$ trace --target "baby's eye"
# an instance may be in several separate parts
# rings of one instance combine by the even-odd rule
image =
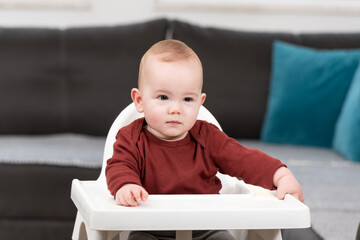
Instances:
[[[161,95],[157,97],[159,98],[157,99],[162,100],[168,100],[168,97],[165,95]]]
[[[186,102],[190,102],[194,100],[190,97],[188,97],[184,98],[185,103]]]

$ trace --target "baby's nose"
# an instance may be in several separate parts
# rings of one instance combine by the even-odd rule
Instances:
[[[171,104],[169,108],[169,113],[172,114],[180,114],[181,112],[181,107],[179,103],[175,102]]]

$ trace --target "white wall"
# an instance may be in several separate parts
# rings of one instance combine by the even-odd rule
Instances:
[[[0,8],[0,27],[7,26],[36,26],[59,27],[64,28],[73,26],[110,25],[138,22],[149,19],[164,17],[172,19],[180,19],[206,26],[217,26],[235,29],[250,30],[309,32],[360,32],[360,14],[342,14],[291,12],[293,13],[259,11],[230,10],[202,9],[166,9],[156,7],[155,0],[91,0],[91,5],[89,9],[82,10],[28,9]]]

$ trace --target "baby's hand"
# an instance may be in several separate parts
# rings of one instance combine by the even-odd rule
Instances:
[[[304,202],[304,196],[300,185],[293,174],[285,167],[281,167],[275,172],[274,177],[274,183],[276,187],[277,185],[277,197],[280,199],[284,199],[284,198],[286,194],[290,194],[292,195],[299,200],[299,201]]]
[[[148,197],[148,194],[146,190],[140,186],[135,184],[124,184],[117,192],[115,198],[116,202],[118,205],[127,206],[133,206],[133,207],[137,206],[139,201],[146,201]]]

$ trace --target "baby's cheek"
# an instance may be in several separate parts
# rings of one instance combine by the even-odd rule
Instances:
[[[161,114],[157,111],[154,109],[150,110],[151,112],[146,113],[145,116],[146,122],[151,125],[156,125],[161,119]]]

